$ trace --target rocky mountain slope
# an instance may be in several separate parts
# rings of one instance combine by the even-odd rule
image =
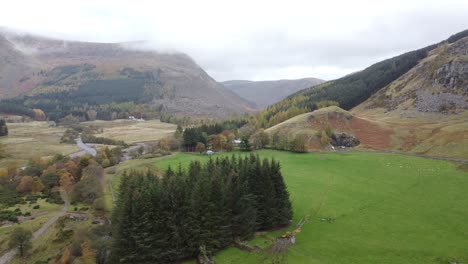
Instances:
[[[140,48],[141,43],[94,43],[57,40],[29,35],[22,35],[0,30],[0,97],[5,98],[20,95],[45,98],[51,100],[81,97],[82,103],[97,104],[122,103],[130,101],[156,105],[167,113],[179,115],[204,116],[208,115],[222,117],[235,114],[241,114],[249,110],[252,104],[226,89],[212,78],[189,57],[181,53],[160,53]]]
[[[324,82],[324,80],[313,78],[302,78],[304,79],[288,80],[262,81],[234,80],[222,82],[223,85],[228,89],[236,93],[242,97],[247,98],[255,103],[260,108],[264,108],[283,99],[289,95],[298,91]]]
[[[373,95],[363,103],[353,110],[359,112],[389,113],[390,112],[429,112],[450,114],[468,110],[468,36],[453,43],[445,43],[430,52],[429,56],[424,59],[417,65],[402,76]]]
[[[356,149],[405,152],[421,155],[468,159],[468,86],[468,31],[464,31],[428,50],[426,56],[419,60],[415,65],[388,84],[384,85],[362,103],[354,107],[349,112],[334,106],[295,116],[268,129],[268,133],[283,133],[289,137],[293,137],[298,134],[306,135],[309,140],[309,148],[315,150],[326,150],[329,146],[324,146],[320,140],[321,131],[328,129],[338,133],[345,133],[354,137],[362,143]],[[318,91],[321,87],[304,90],[310,92],[315,89],[316,93],[301,93],[278,104],[278,111],[284,111],[294,105],[306,103],[321,95]],[[377,80],[382,72],[376,71],[369,71],[366,78],[356,79],[355,84],[364,80]],[[337,87],[338,80],[318,86]],[[397,62],[392,59],[390,65]]]

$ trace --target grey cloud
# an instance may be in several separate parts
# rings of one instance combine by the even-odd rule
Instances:
[[[137,5],[130,1],[104,1],[97,4],[93,1],[78,2],[72,12],[62,5],[49,5],[37,4],[30,13],[18,18],[14,13],[22,10],[20,4],[11,7],[11,12],[5,11],[0,18],[0,24],[54,37],[71,40],[111,42],[147,40],[147,47],[167,52],[181,51],[188,54],[210,74],[219,81],[231,79],[284,78],[314,77],[332,79],[366,67],[381,60],[440,41],[457,32],[468,28],[468,2],[460,0],[435,1],[427,0],[382,2],[377,4],[370,0],[318,2],[293,0],[279,4],[268,1],[257,2],[241,1],[222,4],[216,1],[179,2],[172,4],[150,1]],[[55,6],[57,10],[42,7]],[[54,21],[63,20],[59,24]]]

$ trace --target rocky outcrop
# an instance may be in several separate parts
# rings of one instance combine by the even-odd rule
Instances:
[[[354,147],[360,144],[360,142],[355,136],[345,133],[333,133],[331,136],[332,141],[332,145],[336,147],[342,147],[340,146],[349,147]]]
[[[425,91],[417,91],[416,94],[417,94],[416,103],[415,105],[417,110],[421,112],[434,112],[447,113],[454,110],[459,109],[468,109],[468,103],[466,100],[465,96],[451,93],[439,93],[437,94]]]
[[[441,67],[435,71],[435,75],[434,84],[439,84],[449,89],[461,89],[468,92],[468,61],[450,61],[449,63],[445,64]]]

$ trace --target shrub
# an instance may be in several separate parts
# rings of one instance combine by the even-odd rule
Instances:
[[[19,212],[8,211],[10,210],[3,210],[5,211],[0,211],[0,221],[5,221],[18,222],[18,217],[17,219],[18,213]]]
[[[24,200],[31,202],[33,201],[36,202],[39,197],[40,199],[40,196],[29,196]]]
[[[52,192],[49,196],[49,197],[46,201],[50,203],[60,204],[64,204],[64,202],[61,197],[59,193],[57,192]]]
[[[13,188],[8,188],[10,187],[4,185],[0,185],[0,204],[4,205],[7,207],[13,206],[16,204],[24,202],[24,205],[26,202],[22,200],[21,195]]]
[[[32,208],[35,209],[39,209],[40,207],[40,205],[36,205]]]
[[[100,184],[98,180],[95,178],[88,177],[83,179],[75,185],[71,193],[71,201],[74,202],[81,202],[89,204],[92,204],[97,198],[101,197],[102,193],[102,189]]]

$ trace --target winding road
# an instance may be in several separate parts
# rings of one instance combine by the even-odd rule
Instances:
[[[61,217],[65,215],[69,207],[69,201],[67,196],[65,192],[61,190],[61,196],[62,198],[65,202],[64,207],[54,216],[46,222],[43,226],[33,233],[32,237],[32,241],[36,240],[39,237],[53,224]],[[9,262],[17,253],[17,249],[13,249],[11,250],[0,257],[0,264],[5,264]]]

